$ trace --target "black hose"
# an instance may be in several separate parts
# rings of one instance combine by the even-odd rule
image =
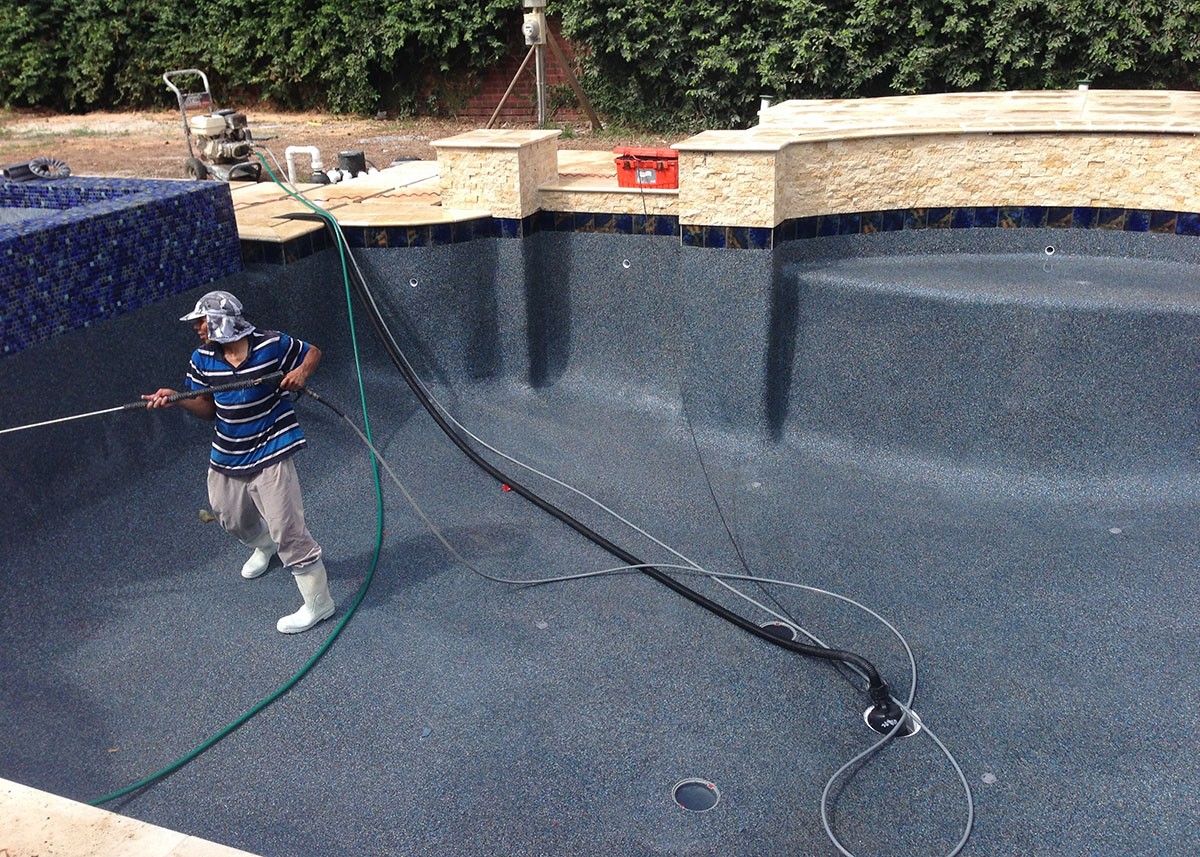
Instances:
[[[29,162],[28,166],[33,175],[45,179],[56,179],[67,178],[72,174],[68,165],[59,159],[48,157],[38,157]]]
[[[895,704],[891,701],[888,687],[875,666],[862,656],[852,652],[805,644],[775,636],[754,623],[706,597],[628,552],[531,490],[514,481],[478,453],[444,417],[432,401],[389,330],[366,282],[360,276],[352,279],[357,293],[366,305],[371,323],[380,337],[388,355],[424,408],[443,432],[474,464],[496,480],[630,566],[634,567],[701,607],[767,642],[802,655],[849,664],[859,669],[868,680],[868,691],[875,705],[890,707]],[[336,233],[333,240],[342,240]]]

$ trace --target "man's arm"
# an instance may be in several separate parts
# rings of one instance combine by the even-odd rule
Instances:
[[[280,381],[279,386],[283,390],[291,392],[298,392],[303,389],[308,379],[316,369],[321,361],[322,353],[318,347],[310,343],[306,355],[300,366],[290,372]]]
[[[195,417],[210,421],[214,420],[216,415],[215,402],[211,393],[183,399],[173,402],[169,401],[167,397],[177,395],[177,391],[167,388],[161,388],[152,394],[141,396],[146,403],[147,409],[168,408],[177,404]]]

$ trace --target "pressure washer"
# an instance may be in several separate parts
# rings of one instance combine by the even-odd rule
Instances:
[[[206,74],[198,69],[181,69],[165,72],[161,78],[176,96],[182,120],[188,153],[184,166],[185,177],[201,180],[211,177],[223,181],[259,181],[262,174],[262,164],[250,158],[255,144],[245,114],[231,109],[217,109],[213,99]],[[185,92],[175,80],[188,77],[199,78],[202,89]]]
[[[258,378],[239,381],[203,389],[178,392],[165,397],[164,401],[172,403],[218,392],[248,388],[267,383],[278,383],[285,375],[280,371]],[[0,430],[0,435],[111,413],[146,409],[148,403],[144,400],[138,400],[114,407],[12,427]]]

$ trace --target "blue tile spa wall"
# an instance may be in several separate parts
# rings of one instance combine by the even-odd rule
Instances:
[[[243,270],[240,242],[229,188],[224,183],[70,177],[66,179],[0,183],[0,209],[18,210],[28,216],[0,222],[0,354],[11,354],[66,331],[90,325]]]

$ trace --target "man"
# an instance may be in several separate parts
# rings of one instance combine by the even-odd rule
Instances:
[[[149,409],[180,405],[192,415],[216,423],[207,481],[210,503],[220,526],[254,551],[241,570],[243,578],[256,578],[266,571],[275,553],[292,572],[305,603],[298,611],[278,620],[277,629],[283,633],[301,633],[334,614],[335,605],[329,593],[321,549],[305,525],[303,503],[292,456],[307,444],[293,408],[284,393],[301,391],[321,360],[320,349],[279,331],[260,330],[244,318],[242,303],[227,291],[214,291],[204,295],[181,321],[190,321],[202,344],[193,353],[185,382],[190,390],[201,390],[285,372],[277,386],[267,383],[169,402],[175,391],[165,387],[143,397]]]

